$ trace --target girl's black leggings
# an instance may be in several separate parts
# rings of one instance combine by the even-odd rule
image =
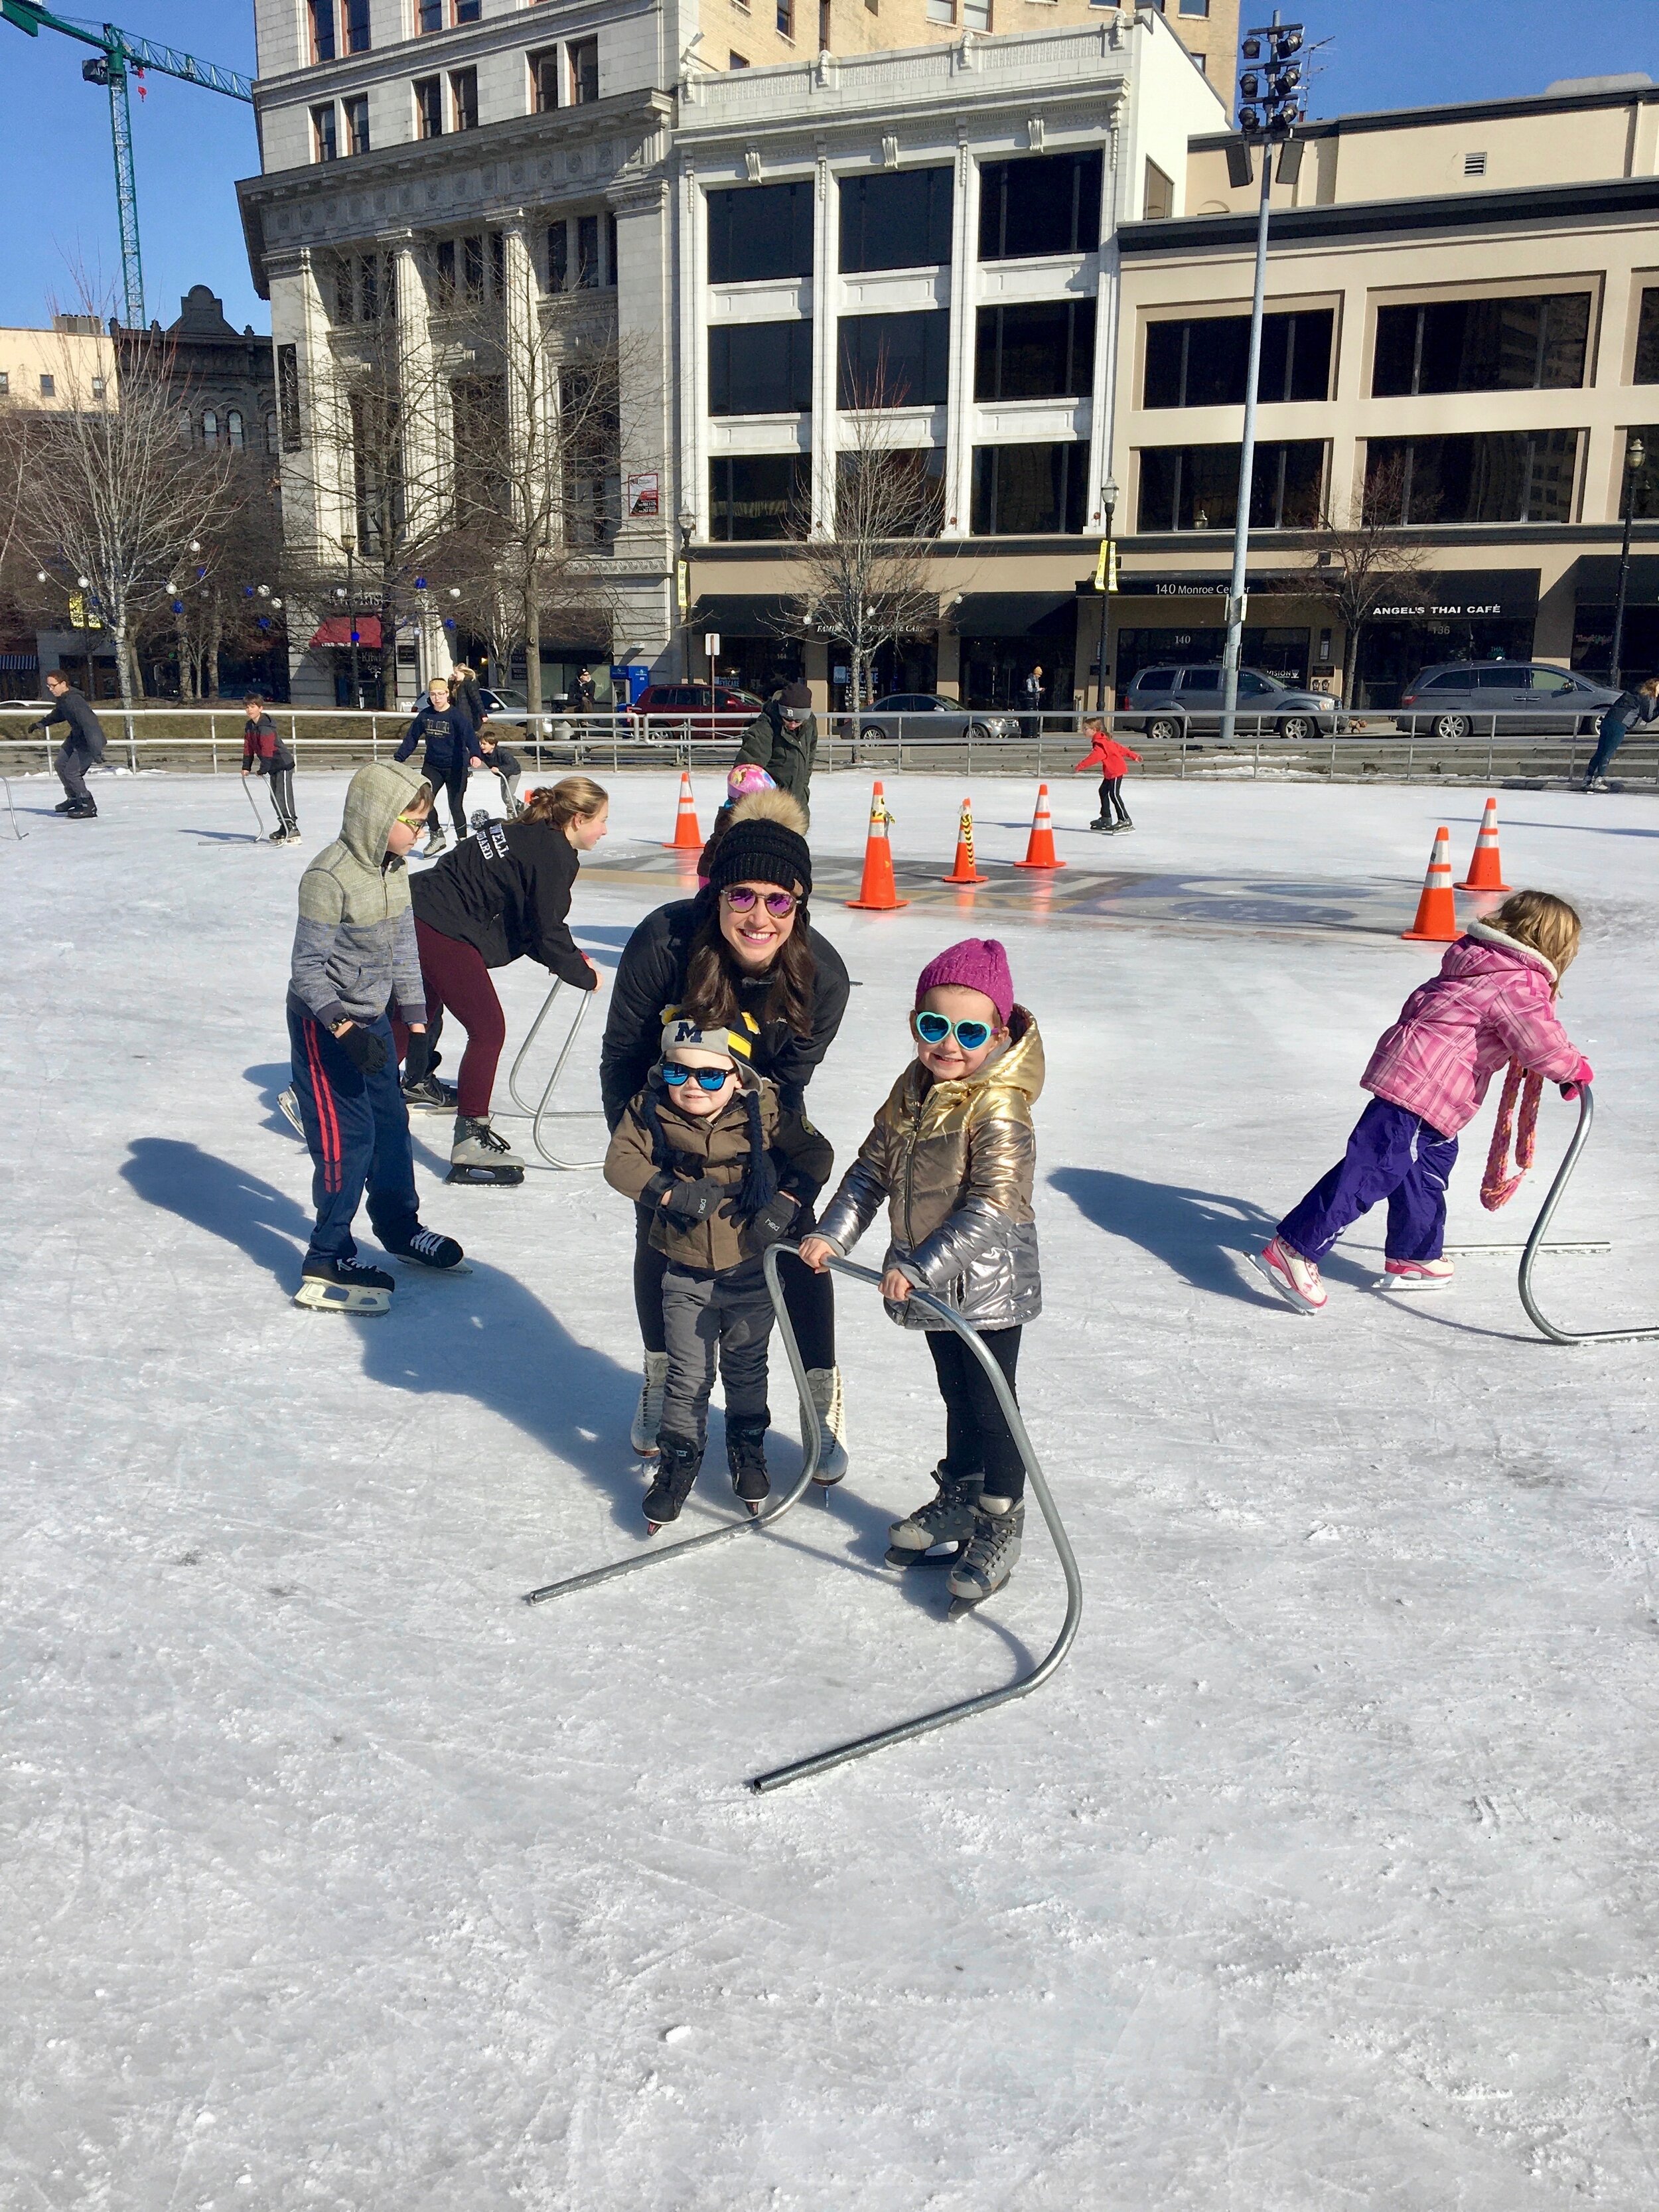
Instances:
[[[1110,822],[1114,818],[1114,808],[1116,819],[1127,822],[1130,818],[1122,797],[1122,777],[1103,779],[1100,786],[1099,799],[1101,819]]]
[[[806,1368],[810,1370],[836,1365],[834,1298],[830,1274],[816,1274],[798,1261],[785,1259],[781,1269],[786,1306]],[[662,1285],[668,1261],[648,1242],[652,1208],[636,1207],[636,1243],[634,1263],[634,1286],[637,1315],[643,1347],[647,1352],[666,1351],[662,1309]],[[805,1238],[817,1224],[810,1211],[799,1217],[789,1231],[790,1242]]]
[[[947,1413],[945,1474],[957,1477],[980,1474],[985,1493],[1018,1502],[1024,1496],[1025,1466],[988,1375],[968,1346],[952,1332],[928,1331],[927,1339]],[[1022,1329],[1017,1327],[976,1332],[1013,1392]]]

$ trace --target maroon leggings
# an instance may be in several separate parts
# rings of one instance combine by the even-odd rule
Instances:
[[[417,918],[415,922],[425,996],[429,1014],[441,1007],[460,1024],[468,1038],[459,1071],[457,1112],[471,1118],[488,1118],[496,1068],[506,1042],[505,1016],[481,953],[469,944],[439,933]],[[393,1016],[393,1034],[400,1060],[408,1051],[408,1030]]]

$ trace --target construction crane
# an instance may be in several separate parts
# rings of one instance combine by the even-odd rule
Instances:
[[[129,75],[143,77],[150,70],[250,104],[253,97],[251,80],[237,73],[106,23],[99,27],[56,15],[40,0],[0,0],[0,18],[35,38],[44,27],[96,49],[96,55],[82,64],[84,81],[107,87],[117,188],[126,324],[131,327],[143,327],[145,316],[128,91]]]

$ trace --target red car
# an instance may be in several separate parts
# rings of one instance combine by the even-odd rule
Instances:
[[[651,684],[629,710],[636,721],[659,720],[664,736],[690,727],[701,735],[735,736],[761,711],[763,701],[744,690],[716,684],[712,696],[708,684]]]

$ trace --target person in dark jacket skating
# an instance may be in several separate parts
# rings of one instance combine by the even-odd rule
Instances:
[[[777,697],[769,702],[744,730],[738,755],[738,765],[752,763],[768,772],[777,787],[789,793],[810,817],[810,789],[817,740],[817,726],[811,708],[810,691],[805,683],[794,682],[786,685]]]
[[[278,823],[269,842],[279,845],[301,842],[294,799],[293,775],[295,765],[295,755],[283,740],[273,719],[265,712],[263,695],[250,692],[245,700],[244,757],[241,775],[260,774],[268,780]]]
[[[434,792],[446,789],[458,841],[467,836],[466,809],[467,787],[472,760],[482,760],[472,724],[464,709],[452,703],[447,682],[435,678],[428,686],[427,703],[416,710],[394,757],[399,762],[408,761],[418,744],[424,746],[422,769]],[[429,856],[445,850],[446,842],[434,803],[428,849]]]
[[[616,976],[600,1061],[601,1103],[613,1133],[631,1099],[644,1086],[660,1051],[664,1008],[691,1004],[712,1023],[732,1029],[747,1015],[757,1024],[752,1066],[775,1082],[784,1111],[800,1110],[805,1091],[837,1032],[846,1011],[850,985],[841,956],[811,924],[811,860],[800,805],[785,791],[763,790],[741,799],[710,861],[709,881],[694,899],[673,901],[645,917],[628,940]],[[791,1266],[782,1274],[787,1302],[825,1437],[818,1479],[838,1481],[846,1470],[845,1423],[830,1279]],[[642,1456],[654,1453],[668,1370],[662,1305],[663,1255],[651,1247],[649,1214],[642,1211],[635,1227],[635,1295],[646,1367],[632,1441]],[[804,1212],[792,1233],[805,1233],[814,1224]]]
[[[1626,738],[1632,724],[1649,729],[1659,718],[1659,677],[1650,677],[1638,690],[1625,691],[1604,713],[1599,726],[1599,742],[1587,772],[1583,788],[1587,791],[1607,791],[1606,772]]]
[[[51,712],[30,726],[38,732],[60,721],[68,725],[68,734],[53,763],[67,796],[53,810],[70,819],[96,818],[98,810],[84,781],[87,766],[104,760],[106,746],[105,733],[88,702],[59,670],[53,670],[44,679],[53,702]]]
[[[410,1107],[456,1113],[450,1180],[508,1188],[522,1183],[526,1165],[490,1126],[490,1101],[506,1034],[505,1018],[489,971],[529,957],[579,991],[597,989],[599,973],[574,945],[566,921],[580,853],[593,849],[608,830],[608,795],[586,776],[574,775],[533,794],[521,818],[510,823],[492,822],[434,867],[411,878],[415,928],[426,1003],[432,1017],[425,1035],[410,1036],[394,1025],[394,1039],[404,1060],[404,1097]],[[453,1014],[467,1034],[454,1093],[429,1073],[442,1010]]]

